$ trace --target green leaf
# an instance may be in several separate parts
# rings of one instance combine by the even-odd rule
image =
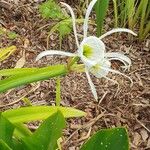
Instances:
[[[5,120],[5,116],[4,118],[1,112],[0,117],[0,139],[4,141],[4,142],[10,146],[11,144],[12,146],[12,137],[14,129],[13,123],[12,125],[6,118]]]
[[[95,7],[96,14],[96,18],[97,30],[97,36],[100,36],[102,33],[104,19],[106,15],[106,13],[108,8],[109,0],[98,0]]]
[[[1,138],[0,140],[0,150],[12,150]]]
[[[113,128],[111,129],[104,129],[99,131],[90,138],[81,148],[81,150],[129,150],[129,143],[128,136],[127,132],[125,128]]]
[[[15,123],[25,122],[37,120],[42,120],[47,118],[58,111],[59,110],[60,110],[62,114],[63,114],[65,118],[76,117],[81,117],[86,115],[86,113],[82,111],[72,108],[68,107],[62,107],[58,106],[60,107],[54,106],[32,106],[28,107],[24,107],[10,110],[8,110],[2,113],[4,117],[6,117],[10,122]]]
[[[9,57],[15,50],[16,52],[16,46],[9,46],[11,47],[1,48],[0,49],[0,61],[2,61]]]
[[[18,73],[17,75],[11,76],[5,79],[1,80],[0,81],[0,93],[3,92],[4,92],[12,88],[13,88],[24,85],[34,82],[35,82],[48,79],[54,77],[61,76],[66,74],[68,70],[67,69],[64,65],[57,65],[53,66],[46,67],[43,69],[37,69],[35,72],[35,69],[31,70],[31,73],[28,69],[27,73],[22,74],[21,72],[20,74]],[[7,72],[9,72],[10,73],[8,69]],[[24,71],[23,69],[22,71]]]
[[[25,138],[23,138],[23,140],[24,144],[23,144],[25,149],[30,150],[35,150],[33,149],[40,150],[55,150],[57,147],[57,140],[61,137],[63,128],[65,128],[65,120],[63,116],[59,110],[58,112],[57,112],[45,120],[41,125],[35,132],[32,136]]]
[[[43,3],[39,6],[39,11],[41,14],[43,18],[50,19],[48,18],[55,19],[63,19],[67,17],[63,14],[63,13],[60,7],[56,4],[54,0],[49,0]]]
[[[58,30],[61,37],[65,37],[67,35],[71,33],[72,28],[71,25],[73,24],[67,21],[63,21],[65,22],[60,22],[58,27],[57,30]]]
[[[28,136],[31,136],[32,134],[32,132],[28,129],[26,125],[22,123],[17,123],[15,124],[14,137],[16,137],[18,139]]]
[[[41,68],[16,68],[12,69],[6,69],[0,70],[0,76],[9,76],[23,74],[21,75],[29,73],[33,73],[39,70]]]

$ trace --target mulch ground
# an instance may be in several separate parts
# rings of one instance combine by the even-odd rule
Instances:
[[[74,72],[66,76],[61,78],[61,99],[62,97],[61,106],[70,106],[87,112],[87,116],[84,118],[72,119],[68,119],[68,128],[64,130],[63,145],[63,149],[70,150],[77,150],[84,141],[97,130],[104,128],[108,128],[118,126],[125,126],[128,130],[130,138],[131,150],[146,150],[150,149],[150,38],[148,38],[144,41],[140,42],[135,38],[128,38],[127,34],[117,34],[108,37],[103,40],[107,47],[107,51],[123,51],[132,59],[132,66],[130,71],[124,72],[133,79],[134,84],[131,88],[129,81],[123,77],[109,73],[109,77],[119,82],[119,87],[113,83],[104,79],[99,79],[92,76],[92,78],[97,90],[99,98],[99,102],[95,102],[91,93],[86,77],[84,73],[78,73]],[[10,1],[0,1],[0,21],[1,27],[3,27],[10,31],[15,31],[19,36],[17,39],[11,40],[4,36],[0,36],[0,46],[3,47],[11,45],[16,45],[17,51],[7,59],[0,63],[0,69],[7,68],[13,68],[22,57],[25,61],[22,65],[23,67],[44,66],[52,65],[53,64],[66,63],[68,58],[64,57],[46,57],[35,64],[35,58],[39,53],[47,48],[47,38],[48,32],[55,22],[51,20],[47,21],[41,17],[38,11],[38,1],[27,1],[21,0],[18,5]],[[31,101],[33,105],[54,105],[55,101],[55,79],[48,80],[17,88],[0,95],[0,110],[3,111],[12,108],[17,108],[26,104],[21,99],[25,97]],[[64,38],[62,42],[62,50],[66,51],[75,52],[76,48],[73,33],[72,34]],[[59,41],[58,34],[56,33],[50,36],[49,49],[59,49]],[[107,16],[104,29],[105,28],[106,32],[111,28],[111,16]],[[114,68],[118,69],[121,64],[115,61],[112,65]],[[95,35],[95,26],[90,26],[89,32]],[[82,33],[82,26],[78,24],[78,29],[79,33]]]

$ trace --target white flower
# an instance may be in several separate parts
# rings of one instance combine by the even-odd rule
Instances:
[[[121,53],[115,52],[109,52],[107,53],[105,49],[105,45],[102,41],[103,38],[113,33],[120,32],[127,32],[132,34],[136,36],[136,34],[132,31],[128,29],[122,28],[117,28],[110,31],[104,34],[98,38],[99,37],[91,36],[87,37],[88,24],[89,16],[91,12],[93,7],[97,1],[98,0],[92,0],[89,5],[87,9],[84,21],[83,30],[84,32],[83,37],[83,41],[79,44],[76,28],[75,17],[74,13],[72,9],[68,4],[62,2],[60,3],[67,7],[70,12],[72,19],[74,35],[75,35],[75,39],[77,46],[78,49],[76,53],[65,52],[57,50],[47,50],[42,52],[37,56],[36,60],[38,60],[45,56],[50,55],[60,55],[72,57],[77,56],[81,59],[85,66],[85,71],[90,87],[95,99],[97,100],[98,98],[96,90],[94,85],[90,77],[89,72],[91,73],[98,78],[104,77],[105,78],[116,83],[115,81],[105,76],[110,72],[122,75],[128,78],[132,82],[131,78],[120,72],[116,70],[111,69],[111,60],[117,60],[121,61],[124,65],[123,67],[126,69],[130,67],[131,65],[131,60],[126,56]]]

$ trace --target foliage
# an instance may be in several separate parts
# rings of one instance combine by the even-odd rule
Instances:
[[[16,46],[9,46],[11,47],[1,48],[0,49],[0,61],[2,61],[9,57],[12,53],[16,51],[17,47],[16,49]]]
[[[49,34],[48,32],[47,41],[47,49],[49,46],[48,47],[49,43],[49,39],[50,35],[52,35],[54,32],[58,32],[59,33],[60,47],[61,49],[61,45],[62,39],[63,38],[71,33],[72,29],[72,20],[70,17],[69,19],[65,19],[60,21],[57,23],[51,28]],[[79,23],[83,23],[83,19],[76,19],[76,22]]]
[[[71,33],[72,30],[71,25],[73,25],[69,22],[63,21],[65,22],[61,22],[58,27],[57,30],[59,33],[60,49],[61,49],[62,41],[63,38]]]
[[[54,106],[28,106],[30,107],[25,107],[9,110],[3,112],[3,116],[7,118],[10,122],[15,123],[19,123],[38,120],[43,120],[52,115],[59,110],[63,115],[65,118],[76,117],[81,117],[87,115],[84,112],[73,108],[68,107]]]
[[[123,27],[128,26],[130,29],[139,28],[139,39],[143,40],[144,39],[149,36],[150,28],[150,1],[148,0],[122,0],[116,1],[118,0],[113,0],[114,6],[115,22],[115,26],[119,26]]]
[[[98,0],[95,7],[96,14],[96,18],[97,30],[97,36],[100,36],[102,33],[103,26],[105,15],[106,17],[106,13],[108,8],[109,0]]]
[[[47,1],[43,3],[39,6],[39,10],[43,18],[47,19],[51,18],[52,19],[62,19],[66,18],[66,17],[62,11],[62,10],[59,6],[54,0],[47,0]]]
[[[1,80],[0,81],[0,92],[3,92],[9,89],[14,88],[18,86],[24,85],[30,83],[42,80],[45,80],[54,77],[65,75],[68,71],[65,65],[55,65],[53,66],[46,67],[40,68],[22,68],[10,69],[6,69],[0,70],[0,76],[6,77],[5,79]]]
[[[56,150],[59,139],[62,135],[62,131],[66,126],[65,119],[62,113],[58,110],[51,115],[45,120],[43,122],[36,131],[32,133],[27,127],[22,124],[17,124],[11,121],[10,123],[10,118],[3,114],[6,112],[0,114],[0,144],[1,150],[35,150],[33,149],[42,150]],[[96,149],[107,150],[117,150],[115,149],[122,150],[128,150],[129,148],[129,143],[127,133],[125,129],[123,128],[112,128],[114,129],[109,129],[101,130],[99,131],[88,140],[81,148],[81,150],[92,150]],[[17,133],[16,130],[21,129]],[[60,148],[60,143],[59,146]]]
[[[61,112],[58,111],[51,116],[46,119],[34,133],[25,137],[19,137],[19,135],[16,135],[18,136],[14,138],[13,136],[13,132],[15,128],[15,125],[10,122],[2,115],[0,117],[0,144],[1,150],[35,150],[33,149],[42,150],[50,150],[48,149],[55,150],[57,147],[57,140],[61,137],[62,133],[62,130],[65,126],[65,120]]]
[[[71,25],[71,23],[67,21],[64,21],[60,23],[57,29],[59,33],[62,38],[67,35],[70,34],[71,30],[72,23]]]
[[[129,142],[127,132],[125,128],[113,128],[109,129],[103,129],[99,131],[95,134],[82,146],[81,150],[129,150]]]

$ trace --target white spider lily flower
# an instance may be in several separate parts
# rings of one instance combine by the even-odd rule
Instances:
[[[105,47],[105,45],[102,40],[105,37],[111,34],[118,32],[126,32],[132,34],[136,36],[136,34],[132,31],[128,29],[123,28],[119,28],[113,29],[102,35],[100,37],[92,36],[87,37],[88,25],[89,16],[97,0],[92,0],[89,5],[87,9],[84,21],[83,30],[84,34],[83,35],[83,39],[81,43],[79,43],[76,27],[75,17],[74,13],[72,9],[68,4],[61,2],[61,4],[65,6],[70,12],[72,18],[73,28],[76,43],[77,47],[78,48],[76,53],[65,52],[57,50],[47,50],[42,52],[37,56],[36,61],[47,55],[61,55],[70,57],[79,56],[85,66],[85,72],[94,97],[97,101],[98,98],[96,90],[94,85],[90,77],[89,72],[93,74],[95,77],[99,78],[103,77],[115,83],[117,82],[105,76],[110,72],[122,75],[126,77],[132,82],[131,78],[120,72],[116,70],[111,69],[111,60],[117,60],[121,61],[124,65],[123,68],[128,69],[131,65],[131,61],[128,57],[121,53],[117,52],[106,52]]]

